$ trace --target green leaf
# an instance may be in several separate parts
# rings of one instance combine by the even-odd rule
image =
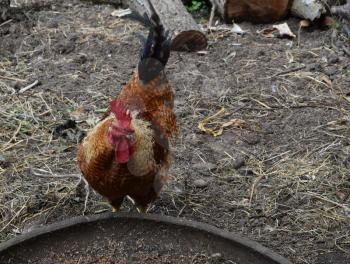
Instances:
[[[200,11],[204,6],[204,4],[202,0],[192,0],[191,4],[190,6],[186,6],[187,10],[189,11],[187,12],[194,13]]]

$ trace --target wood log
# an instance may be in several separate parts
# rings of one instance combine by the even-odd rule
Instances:
[[[122,5],[122,0],[82,0],[80,1],[90,2],[98,5],[102,5],[106,4],[111,5],[117,7],[118,7]]]
[[[212,3],[216,8],[227,24],[228,23],[237,22],[248,21],[256,23],[267,23],[274,22],[281,19],[285,17],[288,13],[289,8],[293,0],[211,0]]]
[[[291,8],[291,13],[293,16],[312,21],[316,21],[320,19],[326,13],[326,9],[324,4],[322,1],[318,0],[294,0],[292,5]]]
[[[188,51],[192,52],[201,50],[207,48],[207,39],[205,35],[202,31],[200,27],[195,21],[193,17],[188,13],[185,7],[180,0],[149,0],[153,5],[157,14],[158,14],[165,28],[170,31],[173,35],[172,44],[172,50],[179,51]],[[148,8],[143,0],[124,0],[125,4],[128,4],[131,9],[133,9],[140,14],[147,12]]]
[[[331,11],[334,14],[336,14],[350,21],[350,0],[347,0],[347,3],[341,6],[332,6]]]

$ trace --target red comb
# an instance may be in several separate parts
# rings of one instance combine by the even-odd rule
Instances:
[[[121,102],[117,100],[113,100],[110,104],[110,108],[111,112],[115,114],[115,115],[118,120],[126,125],[130,125],[131,119],[131,115],[128,111],[126,105]]]

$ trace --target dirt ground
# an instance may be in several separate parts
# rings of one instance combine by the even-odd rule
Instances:
[[[206,53],[173,53],[167,67],[167,74],[176,94],[175,108],[181,133],[173,146],[174,160],[171,172],[173,178],[157,201],[150,208],[149,213],[169,215],[205,222],[255,240],[288,258],[294,263],[350,263],[350,143],[349,139],[350,117],[350,57],[343,51],[350,48],[350,42],[341,32],[339,27],[326,31],[315,28],[301,31],[296,39],[266,39],[256,32],[269,25],[253,25],[244,22],[241,27],[249,32],[243,37],[224,31],[208,33],[210,43]],[[138,62],[140,43],[134,33],[146,31],[139,24],[111,16],[113,7],[61,0],[52,1],[26,12],[26,20],[18,21],[12,20],[0,25],[0,94],[2,105],[0,112],[0,240],[3,241],[46,224],[82,214],[95,214],[111,210],[103,198],[91,191],[88,197],[86,187],[80,176],[75,157],[77,143],[98,121],[109,102],[129,79]],[[202,132],[198,127],[199,122],[223,108],[225,112],[211,121],[210,127],[238,118],[246,125],[242,128],[227,127],[218,138]],[[287,21],[293,31],[298,34],[298,20],[291,18]],[[39,84],[26,91],[19,91],[37,80]],[[129,202],[125,202],[122,211],[134,210]]]

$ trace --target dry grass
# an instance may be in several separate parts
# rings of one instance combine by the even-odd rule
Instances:
[[[1,207],[1,234],[5,234],[9,231],[20,232],[21,228],[18,224],[24,225],[39,214],[48,214],[66,202],[68,197],[75,193],[80,178],[76,175],[49,176],[55,171],[64,170],[64,168],[75,167],[71,155],[66,154],[76,148],[76,141],[68,144],[60,139],[53,139],[53,131],[64,115],[56,106],[60,105],[70,109],[74,108],[71,102],[49,93],[33,91],[25,95],[7,95],[2,98],[4,103],[0,112],[0,118],[2,126],[0,152],[4,154],[6,161],[10,164],[1,171],[1,183],[2,190],[0,195]],[[23,71],[21,75],[16,72],[16,76],[25,76]],[[2,86],[7,90],[7,85]],[[44,211],[40,210],[45,207]]]
[[[33,17],[36,22],[35,28],[30,29],[30,35],[23,38],[20,46],[15,53],[15,62],[5,56],[0,57],[0,97],[3,104],[0,110],[0,159],[0,198],[0,240],[6,240],[16,235],[46,223],[51,218],[61,219],[68,215],[84,214],[87,210],[90,213],[99,213],[110,209],[109,205],[94,193],[90,193],[86,183],[77,167],[75,155],[77,145],[88,129],[95,125],[106,108],[106,104],[112,93],[105,93],[106,87],[114,87],[116,80],[120,80],[120,74],[113,69],[104,67],[104,58],[96,58],[97,63],[91,66],[91,82],[84,86],[84,91],[78,88],[74,90],[64,90],[66,81],[69,86],[82,79],[82,71],[65,69],[66,66],[88,56],[95,58],[98,54],[79,54],[74,58],[68,55],[57,56],[56,53],[65,53],[70,43],[66,41],[72,32],[80,37],[75,41],[80,45],[91,46],[91,38],[100,42],[100,38],[107,44],[124,43],[134,31],[139,31],[140,25],[109,17],[112,8],[102,7],[96,17],[92,9],[89,14],[80,13],[75,17],[71,17],[64,23],[59,22],[57,27],[48,25],[47,22],[56,17],[60,17],[60,13],[48,9],[53,2],[46,2],[42,12],[37,1],[16,1],[17,6],[34,6],[38,15]],[[27,28],[25,24],[18,24],[17,30],[26,34]],[[75,120],[76,124],[65,126],[67,120]],[[47,77],[54,74],[54,80],[51,84]],[[94,21],[86,21],[86,16],[91,16]],[[108,81],[113,85],[105,85]],[[104,22],[104,17],[110,18]]]

